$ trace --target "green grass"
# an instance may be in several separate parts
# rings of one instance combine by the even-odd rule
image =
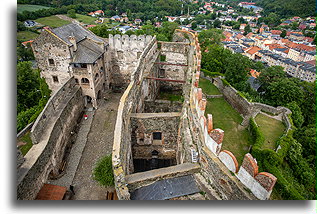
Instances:
[[[19,147],[21,152],[22,152],[22,153],[24,157],[31,148],[33,144],[32,143],[31,137],[30,136],[30,132],[28,132],[20,138],[18,140],[27,143],[24,145]]]
[[[228,150],[234,154],[240,166],[241,165],[245,154],[249,151],[250,141],[250,135],[248,130],[239,124],[244,120],[235,109],[228,103],[222,98],[213,98],[211,99],[207,99],[207,105],[205,113],[213,114],[213,128],[219,128],[224,130],[224,138],[222,146],[222,150]]]
[[[67,24],[70,24],[70,22],[59,18],[56,16],[48,16],[50,17],[45,17],[37,19],[35,21],[43,25],[46,25],[51,27],[52,28],[60,27]]]
[[[76,20],[77,20],[85,24],[91,25],[96,24],[95,21],[96,20],[98,19],[90,16],[78,14],[76,14]]]
[[[183,100],[184,100],[182,95],[180,95],[164,92],[160,92],[158,98],[156,99],[163,100],[176,101],[183,102]]]
[[[97,181],[101,186],[110,187],[114,186],[114,178],[112,166],[112,157],[111,155],[107,155],[102,158],[97,162],[95,167],[93,170],[93,179]]]
[[[21,31],[17,32],[17,38],[18,40],[23,42],[26,41],[30,40],[34,40],[39,34],[29,31]]]
[[[263,134],[265,138],[265,143],[264,141],[263,149],[270,149],[275,150],[276,148],[276,141],[283,135],[285,128],[283,122],[269,117],[261,113],[256,116],[255,121],[259,127],[260,130]]]
[[[18,13],[22,13],[24,11],[28,11],[32,12],[43,9],[49,9],[50,7],[43,6],[39,5],[35,5],[23,4],[18,4],[17,7],[17,11]]]
[[[217,87],[208,80],[201,78],[200,77],[199,83],[199,87],[202,88],[203,93],[209,95],[217,95],[221,94]]]

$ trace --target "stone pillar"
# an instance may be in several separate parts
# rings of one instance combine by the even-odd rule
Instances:
[[[213,123],[212,114],[207,114],[207,125],[208,123],[207,128],[209,134],[213,129]]]

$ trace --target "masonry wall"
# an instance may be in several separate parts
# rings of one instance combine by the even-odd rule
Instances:
[[[115,186],[119,199],[124,200],[130,200],[130,194],[127,187],[126,176],[132,172],[133,172],[133,163],[131,143],[131,128],[130,117],[131,113],[139,113],[143,111],[144,107],[143,101],[146,99],[154,99],[156,95],[155,83],[152,83],[148,80],[143,78],[145,74],[149,74],[156,71],[154,63],[157,61],[158,56],[156,38],[154,37],[149,42],[140,56],[137,62],[137,66],[131,74],[131,80],[120,100],[118,111],[114,136],[112,159],[115,181]],[[148,90],[152,87],[154,87],[152,91]]]
[[[166,60],[161,62],[166,64],[162,64],[160,67],[161,70],[163,75],[161,77],[169,79],[178,80],[185,80],[187,71],[188,59],[189,43],[187,42],[160,42],[160,46],[161,46],[160,50],[162,56],[165,56]],[[178,90],[182,90],[183,85],[182,83],[172,82],[161,82],[161,89],[164,90],[173,91]]]
[[[62,161],[65,149],[69,139],[70,139],[70,132],[74,129],[76,122],[84,107],[81,89],[79,86],[75,86],[74,78],[72,78],[50,98],[45,108],[39,116],[33,126],[31,132],[31,136],[34,143],[35,143],[25,156],[25,160],[21,166],[17,169],[17,198],[20,200],[34,200],[38,192],[47,180],[49,174],[56,175],[58,174],[58,170]]]
[[[160,159],[176,159],[177,142],[179,121],[180,117],[180,113],[142,113],[140,114],[131,114],[131,128],[132,130],[131,135],[132,151],[132,155],[134,159],[152,159],[152,151],[156,150],[159,152],[158,157]],[[153,132],[160,132],[162,135],[162,140],[153,140]]]
[[[69,64],[71,61],[70,55],[71,56],[69,48],[66,43],[55,36],[47,30],[46,30],[36,38],[32,44],[33,52],[37,61],[38,66],[42,72],[41,71],[41,76],[45,78],[46,82],[53,93],[64,84],[70,77],[69,68]],[[58,82],[54,82],[52,76],[58,76]],[[54,65],[50,65],[48,59],[54,60]]]
[[[119,35],[109,35],[109,46],[111,53],[111,65],[110,72],[112,80],[112,85],[116,87],[126,86],[130,83],[131,79],[131,75],[134,71],[138,64],[138,60],[141,56],[142,53],[152,39],[152,36],[148,36],[142,35],[138,36],[134,35],[129,36],[127,35]]]
[[[181,102],[165,100],[159,100],[147,101],[147,100],[144,102],[145,104],[144,112],[147,113],[151,113],[168,112],[181,112],[183,104]]]

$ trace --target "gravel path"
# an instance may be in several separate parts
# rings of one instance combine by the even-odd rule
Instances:
[[[111,154],[112,150],[113,141],[116,119],[117,111],[120,99],[122,94],[116,93],[112,93],[105,95],[107,100],[101,100],[98,108],[95,112],[85,149],[84,150],[72,184],[74,187],[75,194],[73,198],[75,200],[106,200],[106,192],[108,189],[100,186],[92,177],[92,172],[96,162],[102,157],[106,155]]]

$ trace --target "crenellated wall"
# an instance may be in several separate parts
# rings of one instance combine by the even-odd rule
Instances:
[[[70,134],[76,124],[76,122],[84,107],[84,103],[81,88],[75,84],[74,78],[70,78],[59,90],[55,92],[49,100],[44,109],[35,122],[31,131],[31,137],[34,144],[25,156],[25,160],[17,170],[17,198],[20,200],[33,200],[42,186],[47,180],[49,174],[53,175],[57,175],[62,161],[65,149],[71,134]]]
[[[126,86],[130,83],[131,79],[131,75],[134,71],[138,64],[138,60],[141,56],[143,51],[152,40],[152,36],[148,35],[147,36],[143,35],[138,36],[134,35],[129,36],[127,35],[113,35],[109,34],[109,46],[111,54],[111,65],[110,72],[112,81],[112,85],[117,87],[120,86]]]
[[[212,189],[209,193],[218,199],[233,200],[268,199],[272,189],[277,179],[271,173],[255,173],[249,176],[249,170],[247,174],[242,173],[243,169],[252,167],[257,168],[256,162],[249,153],[247,154],[241,167],[239,168],[237,160],[231,152],[226,150],[222,151],[221,148],[224,135],[224,131],[213,126],[212,115],[208,114],[205,118],[205,112],[207,100],[203,98],[203,91],[198,86],[200,75],[200,71],[201,53],[198,41],[197,35],[194,36],[195,55],[193,65],[193,71],[190,78],[191,82],[190,95],[189,99],[185,96],[185,103],[190,104],[184,106],[188,110],[184,110],[183,125],[181,132],[183,132],[181,141],[185,142],[183,149],[191,147],[191,149],[196,147],[199,154],[199,161],[202,167],[201,173],[204,178]],[[189,156],[188,152],[180,155],[180,160],[186,160]],[[189,33],[190,41],[193,34]],[[248,112],[241,108],[242,112]],[[248,162],[246,158],[253,160]],[[247,176],[238,176],[242,174]],[[238,101],[236,104],[241,105]]]

